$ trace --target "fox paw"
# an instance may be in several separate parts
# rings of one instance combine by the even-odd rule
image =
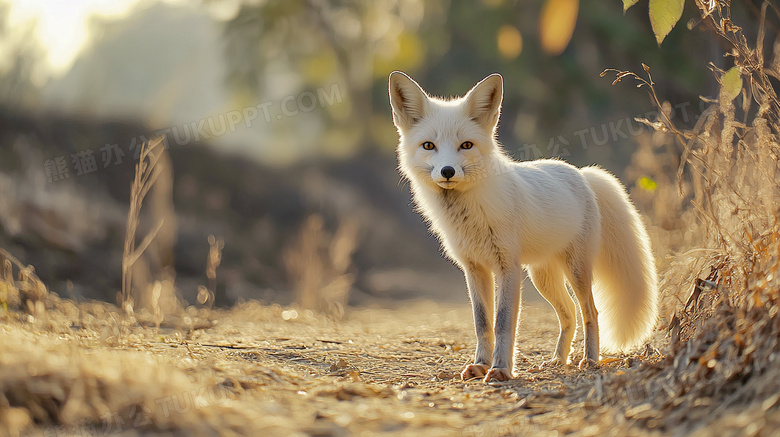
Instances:
[[[586,370],[595,369],[599,367],[599,365],[597,361],[591,359],[585,358],[584,358],[579,362],[579,366],[578,366],[580,370]]]
[[[566,364],[566,360],[559,357],[555,357],[555,358],[542,362],[542,364],[538,367],[543,368],[553,368],[562,366]]]
[[[500,382],[507,381],[513,378],[513,377],[509,369],[497,368],[491,368],[488,372],[484,379],[484,382]]]
[[[487,374],[488,366],[481,364],[470,364],[462,371],[461,376],[462,380],[464,381],[477,378],[482,379]]]

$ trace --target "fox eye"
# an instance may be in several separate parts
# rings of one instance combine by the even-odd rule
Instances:
[[[463,149],[467,150],[472,148],[474,145],[473,143],[469,141],[466,141],[461,144],[460,148]]]
[[[423,149],[428,150],[433,150],[436,148],[435,144],[429,141],[427,141],[423,143],[422,144]]]

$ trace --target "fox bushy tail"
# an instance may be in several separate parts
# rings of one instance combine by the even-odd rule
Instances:
[[[593,293],[598,315],[601,348],[606,351],[624,351],[634,348],[649,338],[657,322],[659,301],[656,269],[647,231],[636,209],[630,200],[622,184],[611,174],[597,167],[588,167],[580,169],[596,196],[601,218],[601,244],[594,266],[594,282]]]

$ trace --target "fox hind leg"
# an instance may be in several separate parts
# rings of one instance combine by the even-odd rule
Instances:
[[[566,289],[563,270],[554,265],[549,264],[542,266],[528,268],[534,285],[540,293],[551,305],[555,310],[558,318],[560,331],[555,350],[551,359],[542,363],[542,367],[553,367],[567,364],[572,342],[576,329],[575,304]]]
[[[573,290],[580,304],[584,328],[584,356],[582,360],[579,364],[580,369],[597,365],[599,358],[599,336],[598,313],[595,304],[592,292],[592,263],[580,257],[571,257],[567,259],[565,271],[567,279]]]

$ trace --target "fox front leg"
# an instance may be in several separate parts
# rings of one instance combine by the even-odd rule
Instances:
[[[470,298],[472,306],[477,344],[473,364],[468,365],[461,373],[461,378],[465,380],[485,377],[491,365],[494,346],[494,335],[492,323],[494,312],[494,291],[495,287],[492,274],[489,270],[479,265],[471,263],[464,269]]]
[[[495,320],[495,331],[496,341],[492,365],[484,379],[485,382],[496,381],[505,381],[513,378],[512,372],[514,357],[514,350],[515,336],[519,312],[522,282],[524,277],[522,267],[517,266],[500,272],[498,276],[497,305]]]

